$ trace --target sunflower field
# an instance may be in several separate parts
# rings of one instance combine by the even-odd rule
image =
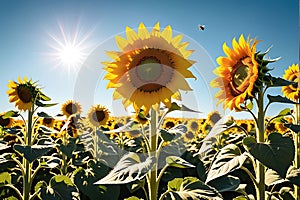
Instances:
[[[197,79],[190,69],[196,61],[188,59],[194,51],[188,49],[188,42],[183,41],[183,35],[173,35],[171,25],[161,29],[159,22],[149,31],[142,22],[136,31],[126,26],[126,38],[116,36],[116,44],[120,51],[106,51],[111,60],[102,62],[106,74],[104,79],[108,81],[107,88],[113,90],[113,98],[122,100],[123,108],[132,107],[135,112],[132,116],[115,117],[105,105],[97,104],[91,106],[89,112],[84,116],[81,103],[74,100],[67,100],[60,105],[60,115],[54,116],[47,114],[47,107],[57,106],[42,90],[41,86],[35,81],[26,77],[15,80],[9,80],[7,93],[9,102],[15,105],[15,109],[0,113],[0,199],[15,200],[63,200],[70,199],[92,200],[96,199],[109,200],[196,200],[200,199],[257,200],[292,200],[300,199],[300,135],[299,65],[295,64],[286,67],[285,74],[281,77],[273,77],[269,64],[278,60],[265,58],[270,49],[264,52],[258,51],[256,46],[260,41],[255,38],[239,36],[238,40],[233,39],[231,48],[225,42],[223,46],[224,55],[217,58],[218,67],[214,71],[216,77],[209,85],[220,90],[214,96],[225,110],[250,113],[252,119],[236,119],[231,116],[223,116],[217,111],[211,111],[206,118],[178,118],[168,116],[174,111],[198,113],[198,111],[181,104],[181,91],[187,92],[192,90],[186,79]],[[266,116],[270,104],[281,104],[281,109],[276,116]],[[281,88],[282,93],[277,95],[268,95],[268,88]]]

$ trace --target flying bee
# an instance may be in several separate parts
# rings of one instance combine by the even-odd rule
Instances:
[[[199,30],[203,30],[202,31],[205,29],[205,25],[198,25]]]

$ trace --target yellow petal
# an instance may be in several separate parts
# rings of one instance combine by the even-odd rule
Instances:
[[[172,40],[172,30],[170,25],[169,25],[162,31],[161,35],[164,39],[170,43]]]
[[[143,23],[140,23],[138,30],[138,34],[139,38],[144,39],[145,39],[149,38],[149,33],[147,29]]]
[[[122,37],[118,36],[116,36],[116,41],[117,45],[119,48],[119,49],[123,51],[126,46],[128,45],[128,41]]]
[[[131,29],[131,28],[127,26],[126,29],[126,35],[129,43],[131,44],[138,39],[138,36],[135,31]]]
[[[180,43],[183,38],[183,35],[181,34],[176,36],[175,36],[172,41],[172,44],[175,46],[173,47],[177,47]]]
[[[154,26],[150,34],[151,36],[160,37],[160,29],[159,22],[157,22]]]

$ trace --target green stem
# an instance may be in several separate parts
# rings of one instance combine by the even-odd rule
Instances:
[[[299,152],[300,144],[299,146],[300,138],[299,133],[294,133],[294,137],[295,153],[295,159],[294,157],[295,166],[298,170],[300,168],[300,164],[299,157],[300,156]],[[300,125],[300,106],[299,104],[295,104],[295,114],[296,124]],[[296,185],[294,185],[294,194],[296,199],[300,199],[300,194],[299,187]]]
[[[152,108],[151,109],[150,131],[150,150],[153,157],[154,155],[156,159],[157,159],[157,153],[156,155],[157,145],[157,120],[158,122],[157,112]],[[157,160],[156,161],[156,162],[153,166],[152,170],[149,173],[149,180],[150,184],[148,184],[149,188],[148,187],[149,193],[149,200],[157,200],[158,192],[157,172]]]
[[[97,160],[98,150],[98,146],[97,142],[98,142],[97,127],[95,127],[94,143],[94,159]]]
[[[23,183],[24,184],[23,191],[23,196],[24,200],[28,200],[30,199],[31,185],[31,165],[28,160],[24,157],[23,158],[23,163],[25,166],[25,171]],[[27,146],[31,146],[32,144],[32,124],[33,110],[33,106],[28,112],[28,113],[27,132],[25,140],[25,142]]]
[[[257,126],[257,142],[259,143],[263,143],[264,141],[264,119],[265,115],[264,104],[263,94],[261,91],[262,91],[261,89],[258,93],[257,105],[258,107]],[[258,185],[256,188],[257,199],[260,200],[265,200],[265,168],[263,164],[258,161],[256,161],[257,163],[257,172],[256,176]]]

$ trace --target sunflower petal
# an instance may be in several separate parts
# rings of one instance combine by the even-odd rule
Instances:
[[[149,33],[147,29],[143,23],[140,23],[138,30],[138,34],[139,38],[141,38],[143,40],[149,38]]]

